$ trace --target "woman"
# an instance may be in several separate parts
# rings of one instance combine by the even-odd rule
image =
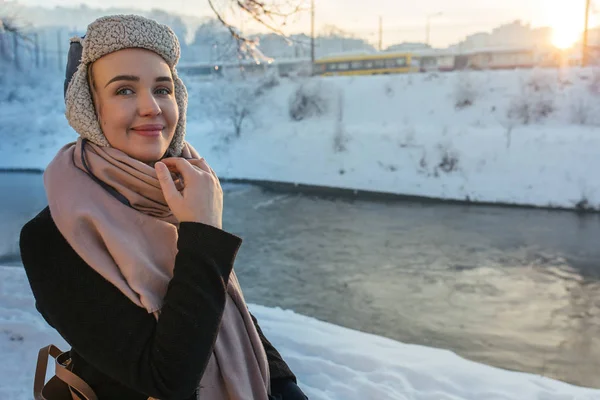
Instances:
[[[187,92],[176,71],[180,50],[176,36],[168,27],[136,15],[118,15],[98,19],[89,25],[85,38],[73,40],[67,74],[66,117],[81,138],[60,150],[43,175],[49,206],[22,228],[20,245],[23,263],[40,313],[72,347],[72,370],[89,384],[100,399],[243,399],[306,400],[288,366],[262,333],[247,308],[232,265],[242,240],[222,230],[222,191],[216,174],[184,139]]]

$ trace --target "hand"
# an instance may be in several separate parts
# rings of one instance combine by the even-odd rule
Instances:
[[[156,173],[167,204],[179,222],[198,222],[222,229],[223,192],[217,176],[204,159],[194,159],[188,160],[181,158],[165,158],[155,164]],[[181,175],[183,188],[178,190],[170,172]]]
[[[289,378],[275,378],[271,380],[271,395],[268,400],[308,400],[308,398],[294,381],[293,379]]]

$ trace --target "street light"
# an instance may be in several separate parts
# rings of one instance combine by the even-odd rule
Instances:
[[[430,20],[435,17],[438,17],[443,15],[443,12],[439,12],[435,13],[427,15],[426,32],[426,44],[429,45],[430,45],[430,24],[431,26]]]
[[[590,4],[590,0],[586,0],[585,17],[585,21],[583,38],[582,43],[583,48],[582,49],[582,66],[587,66],[589,62],[589,50],[588,46],[589,24]]]
[[[315,0],[311,0],[311,62],[313,66],[315,62]]]

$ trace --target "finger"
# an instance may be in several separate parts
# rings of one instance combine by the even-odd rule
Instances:
[[[171,171],[175,170],[180,173],[184,180],[189,182],[196,176],[197,170],[193,168],[192,164],[191,164],[186,160],[182,158],[178,158],[174,157],[175,158],[166,158],[161,160]]]
[[[192,159],[188,160],[191,164],[199,168],[203,171],[209,174],[211,174],[211,170],[206,161],[204,158],[199,158],[201,159]]]
[[[219,179],[217,175],[210,165],[209,167],[212,174],[215,178],[217,183],[218,183],[218,184],[220,188],[221,184]]]
[[[174,183],[178,191],[182,191],[184,187],[183,178],[179,173],[175,167],[170,168],[167,166],[168,169],[172,180]]]
[[[158,162],[155,164],[155,168],[159,182],[167,203],[179,198],[181,196],[174,183],[168,168],[163,162]]]

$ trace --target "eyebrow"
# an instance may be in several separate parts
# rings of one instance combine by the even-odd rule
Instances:
[[[140,80],[141,79],[137,76],[131,75],[118,75],[111,79],[105,86],[105,88],[110,84],[117,81],[130,81],[139,82]],[[172,82],[172,78],[168,76],[162,76],[156,78],[156,82]]]

